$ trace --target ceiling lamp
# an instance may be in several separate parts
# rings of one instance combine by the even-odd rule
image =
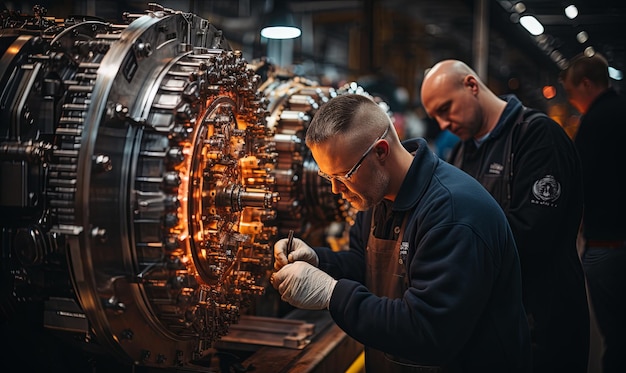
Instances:
[[[577,33],[576,38],[579,43],[582,44],[586,43],[589,39],[587,32],[583,31],[581,31]]]
[[[292,39],[301,36],[301,30],[296,24],[292,15],[287,8],[286,4],[277,1],[274,6],[271,12],[267,15],[265,24],[261,31],[261,36],[270,39]]]
[[[542,34],[544,32],[544,28],[542,24],[533,16],[529,15],[524,15],[526,16],[522,16],[519,20],[520,24],[529,32],[533,35],[537,36]]]
[[[577,17],[578,15],[578,10],[576,6],[572,4],[572,5],[567,6],[564,11],[566,16],[570,19],[573,19]]]
[[[614,67],[609,66],[609,68],[608,69],[610,78],[611,78],[618,81],[623,79],[623,75],[622,71],[619,70],[614,68]]]

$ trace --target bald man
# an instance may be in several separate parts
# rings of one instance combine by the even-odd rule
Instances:
[[[461,139],[452,151],[448,161],[477,179],[498,202],[504,211],[513,231],[521,263],[524,304],[531,332],[534,372],[574,372],[585,373],[587,369],[589,345],[589,316],[583,271],[577,250],[576,242],[583,209],[583,195],[580,160],[573,143],[559,124],[543,114],[525,107],[515,95],[498,96],[487,87],[470,67],[458,60],[446,60],[438,63],[427,72],[421,88],[422,103],[428,115],[436,119],[441,129],[451,131]]]

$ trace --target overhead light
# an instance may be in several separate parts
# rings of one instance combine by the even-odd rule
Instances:
[[[518,13],[520,14],[525,12],[526,11],[526,7],[524,3],[522,2],[518,2],[513,6],[513,10]]]
[[[296,27],[284,26],[266,26],[261,31],[261,36],[270,39],[292,39],[301,36],[301,30]]]
[[[566,16],[570,19],[573,19],[577,17],[578,15],[578,10],[576,6],[572,4],[572,5],[567,6],[564,11]]]
[[[576,38],[579,43],[582,44],[586,43],[589,39],[587,32],[583,31],[579,31],[581,32],[577,33]]]
[[[555,49],[550,54],[550,56],[553,61],[558,63],[560,60],[564,59],[564,57],[560,51]]]
[[[529,15],[526,15],[521,17],[519,21],[522,26],[530,33],[535,36],[541,35],[544,31],[544,28],[542,24],[533,16]]]
[[[608,70],[610,78],[611,78],[618,81],[623,79],[623,75],[622,71],[619,70],[609,66]]]
[[[261,36],[270,39],[292,39],[301,36],[301,31],[295,22],[292,14],[288,11],[287,7],[277,2],[274,6],[272,10],[267,16],[265,25],[261,31]]]

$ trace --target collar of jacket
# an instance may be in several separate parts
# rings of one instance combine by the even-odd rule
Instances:
[[[505,128],[516,123],[523,108],[521,101],[514,95],[510,94],[511,95],[504,95],[499,97],[507,102],[506,106],[495,127],[491,132],[489,137],[486,141],[491,141],[500,137],[505,132]],[[474,141],[471,139],[467,141]]]
[[[597,96],[592,102],[587,110],[588,113],[593,107],[598,106],[601,101],[607,100],[611,97],[616,96],[618,95],[617,91],[612,87],[608,87],[608,88]]]
[[[392,209],[399,212],[410,210],[415,206],[426,191],[428,186],[437,166],[441,160],[428,146],[427,142],[422,138],[403,141],[403,145],[409,152],[414,153],[414,158],[410,167],[406,175],[394,202]]]

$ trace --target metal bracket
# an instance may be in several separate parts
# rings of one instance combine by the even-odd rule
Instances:
[[[229,329],[228,334],[220,338],[219,342],[241,344],[250,344],[268,346],[283,347],[295,349],[302,349],[311,342],[309,337],[315,332],[315,325],[301,320],[283,319],[269,317],[265,317],[242,315],[237,324],[232,324]]]

